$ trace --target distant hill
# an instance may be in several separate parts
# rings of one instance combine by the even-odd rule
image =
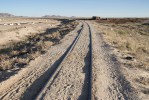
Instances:
[[[0,17],[16,17],[14,15],[7,13],[0,13]]]
[[[72,18],[70,17],[57,15],[46,15],[41,17],[46,18],[61,18],[59,19],[64,18]]]
[[[48,18],[60,18],[64,16],[56,15],[46,15],[41,17]]]

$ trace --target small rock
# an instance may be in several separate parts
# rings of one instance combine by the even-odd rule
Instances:
[[[32,47],[32,51],[34,52],[38,50],[37,49],[36,47]]]

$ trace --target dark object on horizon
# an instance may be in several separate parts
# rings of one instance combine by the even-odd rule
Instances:
[[[92,19],[95,20],[100,20],[100,17],[96,16],[93,16]]]

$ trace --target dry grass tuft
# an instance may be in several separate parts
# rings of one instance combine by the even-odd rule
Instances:
[[[149,85],[149,78],[145,77],[139,77],[141,78],[137,78],[136,81],[144,85]]]

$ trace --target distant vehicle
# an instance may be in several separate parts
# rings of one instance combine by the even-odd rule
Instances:
[[[100,20],[100,17],[96,16],[93,16],[92,19],[95,20]]]

